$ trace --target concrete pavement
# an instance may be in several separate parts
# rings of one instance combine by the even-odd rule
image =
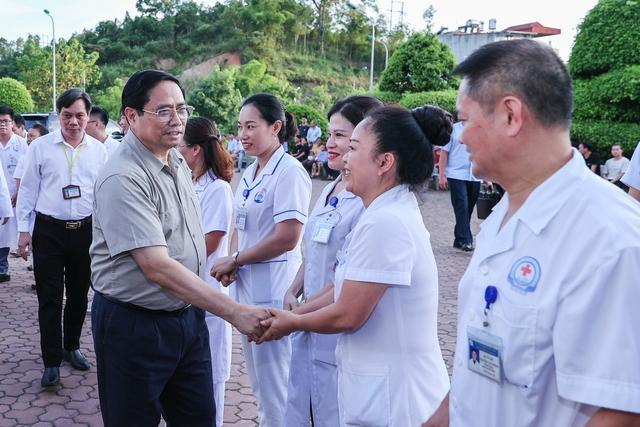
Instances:
[[[43,391],[40,386],[42,371],[37,320],[37,301],[35,293],[30,287],[33,282],[33,274],[27,270],[27,262],[13,258],[9,260],[12,281],[0,284],[0,426],[102,426],[99,408],[95,363],[90,327],[90,314],[86,320],[81,341],[82,350],[92,365],[92,369],[87,372],[76,371],[64,362],[61,368],[61,387],[54,391]],[[439,327],[440,340],[447,367],[451,369],[455,338],[457,284],[472,255],[452,248],[453,238],[453,215],[448,192],[429,191],[422,194],[421,210],[427,227],[431,234],[431,241],[438,265],[440,284]],[[227,385],[224,419],[227,426],[257,426],[257,415],[255,402],[246,372],[238,334],[234,332],[231,378]],[[313,201],[317,198],[326,181],[313,180]],[[474,218],[472,225],[475,234],[479,222]]]

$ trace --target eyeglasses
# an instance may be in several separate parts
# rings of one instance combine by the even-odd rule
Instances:
[[[10,125],[12,122],[12,120],[0,120],[0,125],[5,126]]]
[[[155,112],[150,111],[143,109],[141,110],[147,113],[156,115],[157,119],[161,122],[168,122],[172,119],[174,112],[178,117],[182,121],[186,121],[193,112],[195,107],[189,106],[182,106],[175,109],[173,108],[163,108]]]

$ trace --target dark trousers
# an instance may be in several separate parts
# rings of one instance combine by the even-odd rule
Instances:
[[[456,222],[454,230],[454,245],[473,244],[473,238],[470,227],[470,219],[478,198],[480,190],[480,182],[461,180],[451,178],[447,178],[450,191],[451,200],[454,211]]]
[[[36,217],[32,240],[33,249],[34,272],[38,302],[38,310],[42,356],[45,367],[55,367],[61,364],[63,347],[67,350],[79,350],[79,340],[87,309],[87,295],[90,284],[90,265],[89,248],[92,238],[92,228],[90,223],[76,229],[67,229],[62,225],[44,221],[40,217]],[[66,299],[63,313],[63,296],[66,292]]]
[[[123,306],[115,303],[96,293],[92,305],[92,329],[95,348],[100,406],[105,427],[135,426],[140,427],[158,427],[161,414],[171,427],[215,427],[215,410],[209,337],[204,311],[193,307],[176,314],[159,314]]]

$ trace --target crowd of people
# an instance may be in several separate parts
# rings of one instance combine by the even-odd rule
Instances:
[[[108,114],[80,89],[68,89],[56,99],[61,129],[51,132],[37,123],[27,130],[9,107],[0,106],[0,218],[0,281],[9,280],[7,254],[16,243],[23,258],[33,256],[43,366],[42,387],[58,386],[62,360],[83,371],[92,368],[78,346],[91,286],[94,291],[91,314],[101,413],[105,426],[157,426],[163,417],[168,426],[222,426],[225,388],[231,365],[231,324],[242,333],[242,348],[262,427],[348,426],[635,426],[640,424],[639,312],[634,306],[640,295],[634,280],[640,273],[640,144],[629,162],[616,144],[603,168],[589,143],[573,148],[569,139],[573,89],[565,66],[550,47],[525,39],[485,44],[455,68],[461,82],[455,116],[433,105],[411,109],[386,105],[372,96],[350,96],[335,103],[329,111],[326,143],[316,120],[296,119],[273,94],[255,94],[245,99],[238,113],[237,133],[224,136],[213,120],[193,116],[178,78],[159,70],[143,70],[132,75],[123,88],[121,121],[126,134],[120,143],[106,134]],[[433,176],[435,146],[440,146],[439,185],[450,190],[456,221],[453,247],[474,253],[459,286],[457,336],[452,378],[447,373],[438,338],[438,268],[414,192]],[[506,192],[474,239],[469,224],[481,180],[499,184]],[[311,177],[331,178],[311,209]],[[234,194],[230,184],[236,170],[242,172]],[[297,145],[290,155],[285,147],[295,137]]]

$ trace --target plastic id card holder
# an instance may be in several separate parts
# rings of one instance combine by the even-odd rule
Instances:
[[[248,215],[248,211],[246,208],[242,207],[238,207],[236,210],[235,219],[235,228],[239,230],[245,230]]]
[[[502,383],[502,372],[501,359],[503,347],[503,342],[501,338],[492,334],[485,330],[476,328],[470,326],[467,328],[468,348],[468,368],[472,371],[484,376],[499,383]]]
[[[331,233],[336,224],[326,221],[320,221],[315,224],[313,235],[313,241],[320,243],[327,244],[330,238]]]

